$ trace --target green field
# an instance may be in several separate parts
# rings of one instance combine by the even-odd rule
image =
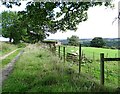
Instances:
[[[88,47],[82,47],[82,54],[85,54],[86,57],[90,59],[93,59],[93,56],[95,60],[99,60],[100,58],[100,53],[104,53],[104,56],[107,57],[118,57],[118,50],[114,49],[108,49],[102,48]],[[72,46],[61,46],[61,54],[63,54],[63,47],[65,47],[66,51],[67,54],[67,52],[72,53],[76,53],[77,52],[78,54],[79,50],[79,47]],[[57,49],[58,51],[58,48]]]
[[[89,74],[92,78],[93,79],[98,82],[100,82],[100,53],[104,53],[104,56],[107,57],[113,58],[118,57],[118,50],[112,49],[99,48],[89,47],[82,47],[82,54],[84,54],[86,58],[89,58],[87,59],[92,60],[92,63],[86,63],[82,64],[82,69],[81,69],[83,73]],[[112,61],[110,62],[105,62],[105,86],[116,87],[114,88],[118,87],[118,70],[119,72],[118,66],[118,62]],[[79,49],[80,48],[73,46],[61,46],[61,57],[63,57],[63,47],[65,47],[66,50],[65,51],[66,53],[70,52],[68,53],[75,53],[80,51],[78,51]],[[78,70],[78,66],[75,64],[71,66],[75,67],[74,68]],[[58,53],[58,47],[57,49],[57,55]],[[69,62],[70,64],[73,62]],[[76,63],[78,63],[77,61]]]

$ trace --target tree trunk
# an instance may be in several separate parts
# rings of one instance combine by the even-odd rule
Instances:
[[[11,43],[12,42],[12,38],[9,38],[9,42]]]
[[[10,32],[10,36],[9,41],[11,44],[12,40],[12,32]]]

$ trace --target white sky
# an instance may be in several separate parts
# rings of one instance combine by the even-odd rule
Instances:
[[[115,17],[119,16],[118,15],[118,2],[117,0],[113,3],[115,3],[115,8],[113,9],[107,8],[106,10],[106,7],[102,6],[97,6],[89,9],[88,12],[88,20],[79,24],[78,28],[76,32],[74,31],[69,31],[64,33],[60,32],[59,32],[55,34],[51,34],[47,39],[67,39],[67,37],[71,37],[72,35],[76,35],[80,37],[78,38],[92,38],[96,37],[111,38],[117,38],[118,36],[118,23],[116,20],[113,25],[112,22],[114,21]]]
[[[72,31],[68,31],[64,33],[58,31],[58,32],[54,34],[50,34],[50,36],[46,39],[67,39],[67,37],[71,37],[72,35],[76,35],[80,37],[78,38],[92,38],[96,37],[111,38],[117,38],[118,36],[118,21],[115,21],[113,25],[112,23],[113,21],[118,15],[118,1],[120,0],[115,0],[115,9],[107,8],[106,10],[106,7],[102,6],[97,6],[89,9],[88,12],[88,20],[79,24],[78,28],[76,32]],[[24,2],[20,7],[14,6],[13,7],[11,10],[13,11],[20,10],[18,11],[25,9],[25,7],[26,1],[22,1]],[[4,10],[9,10],[9,9],[2,5],[0,5],[0,12]]]

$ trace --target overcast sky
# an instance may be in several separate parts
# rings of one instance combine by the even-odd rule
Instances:
[[[76,35],[80,37],[78,38],[92,38],[96,37],[111,38],[118,38],[118,23],[116,20],[113,25],[112,23],[114,20],[116,16],[117,18],[118,12],[118,2],[117,0],[113,3],[115,3],[115,9],[111,9],[109,8],[105,9],[107,8],[103,6],[97,6],[89,9],[88,12],[88,20],[79,24],[78,28],[76,32],[72,31],[69,31],[65,33],[59,32],[55,34],[51,34],[48,38],[49,39],[66,39],[67,37],[71,37],[72,35]]]
[[[120,0],[115,0],[115,7],[114,9],[103,7],[105,6],[97,6],[89,9],[88,12],[88,20],[79,24],[78,28],[76,32],[72,31],[68,31],[65,33],[59,32],[59,30],[56,34],[52,34],[47,38],[50,39],[67,39],[67,37],[71,37],[72,35],[76,35],[80,37],[78,38],[92,38],[96,37],[111,38],[117,38],[118,36],[118,23],[116,20],[113,25],[112,23],[114,20],[116,16],[117,18],[118,12],[118,1],[120,1]],[[26,2],[24,1],[20,7],[14,6],[13,7],[11,10],[13,11],[20,10],[18,11],[25,9]],[[0,5],[0,12],[4,10],[9,10],[9,9],[2,5]]]

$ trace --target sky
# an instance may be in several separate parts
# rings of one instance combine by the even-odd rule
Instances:
[[[112,25],[113,20],[114,22],[115,17],[117,17],[118,13],[118,1],[113,2],[115,3],[115,8],[113,9],[107,8],[103,6],[97,6],[89,9],[88,12],[88,20],[79,24],[77,31],[69,31],[68,29],[68,31],[64,33],[57,31],[59,32],[55,34],[51,34],[47,39],[67,39],[67,37],[71,37],[73,35],[77,35],[80,39],[87,38],[101,37],[104,38],[118,38],[118,21],[115,21]]]
[[[120,1],[120,0],[116,0],[113,2],[115,5],[114,9],[103,7],[105,6],[97,6],[90,8],[89,7],[88,14],[88,20],[79,24],[78,27],[77,31],[69,31],[69,30],[63,33],[60,31],[56,31],[58,32],[54,34],[50,34],[50,36],[46,38],[49,39],[67,39],[67,37],[71,37],[73,35],[77,35],[80,39],[87,38],[101,37],[104,38],[118,38],[118,21],[116,21],[112,24],[113,20],[114,22],[115,17],[119,16],[118,15],[118,1]],[[16,6],[12,6],[14,7],[11,9],[13,11],[20,10],[18,11],[23,10],[25,9],[26,1],[22,1],[22,3],[20,7]],[[9,9],[2,5],[0,5],[0,12],[2,12],[4,10],[9,10]]]

